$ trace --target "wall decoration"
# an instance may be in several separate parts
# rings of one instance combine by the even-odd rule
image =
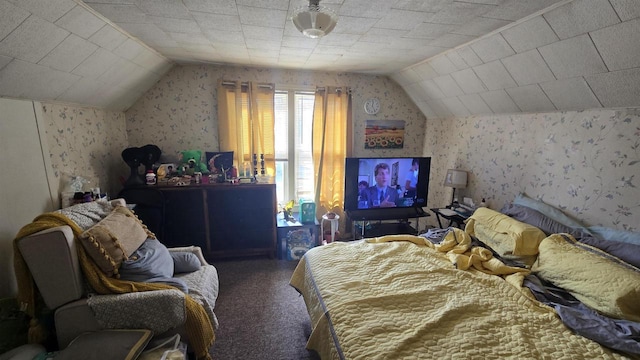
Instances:
[[[366,120],[365,133],[365,149],[399,149],[403,148],[404,142],[404,133],[405,121],[401,120]]]

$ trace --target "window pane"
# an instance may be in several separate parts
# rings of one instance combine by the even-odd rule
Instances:
[[[288,155],[288,145],[287,136],[289,127],[288,124],[288,96],[287,92],[276,92],[275,97],[275,141],[276,139],[275,148],[275,155],[276,159],[287,159]]]
[[[295,103],[296,151],[296,157],[295,161],[296,165],[296,188],[296,200],[299,201],[300,199],[313,200],[314,196],[314,187],[315,179],[313,171],[312,150],[312,128],[314,100],[314,94],[306,92],[297,92],[295,95]]]

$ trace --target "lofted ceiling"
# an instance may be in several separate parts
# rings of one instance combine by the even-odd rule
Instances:
[[[491,39],[496,36],[506,39],[502,32],[549,11],[575,3],[583,4],[579,8],[593,8],[593,17],[605,5],[621,10],[640,11],[636,0],[321,0],[320,5],[332,8],[339,16],[338,24],[332,33],[320,39],[308,39],[298,32],[289,19],[294,9],[309,3],[305,0],[0,0],[0,96],[69,102],[117,110],[126,110],[175,64],[222,64],[389,75],[401,84],[428,117],[487,113],[529,111],[527,106],[490,106],[487,99],[466,96],[500,89],[482,76],[503,76],[491,62],[503,58],[493,56],[491,52],[504,50]],[[519,61],[526,68],[530,63],[538,64],[537,58],[530,56],[510,61],[513,69]],[[525,81],[503,82],[506,88],[532,84],[526,74],[520,74]],[[478,45],[471,51],[480,63],[463,61],[464,49]],[[533,48],[508,44],[512,55]],[[471,70],[450,80],[452,72]],[[553,80],[558,80],[557,71],[551,68]],[[526,98],[528,93],[522,90],[518,95]],[[629,20],[617,15],[617,22]],[[582,21],[581,16],[569,21]],[[532,41],[524,34],[523,41]],[[563,108],[555,105],[548,110]]]

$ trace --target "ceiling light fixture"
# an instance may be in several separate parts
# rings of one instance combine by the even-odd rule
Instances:
[[[309,0],[309,5],[301,7],[295,10],[291,19],[296,28],[306,36],[312,38],[319,38],[325,36],[333,30],[337,23],[338,18],[336,13],[332,10],[324,6],[319,5],[319,0]]]

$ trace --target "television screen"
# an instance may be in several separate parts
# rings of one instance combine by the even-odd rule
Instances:
[[[347,158],[345,166],[345,211],[373,209],[424,207],[427,201],[430,167],[430,157],[411,158],[407,157],[399,157],[395,158]]]

